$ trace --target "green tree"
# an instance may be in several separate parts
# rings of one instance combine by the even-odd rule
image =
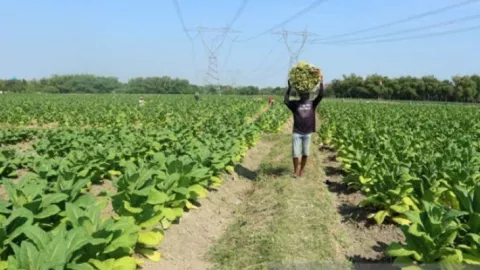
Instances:
[[[440,92],[439,94],[440,86],[441,82],[438,80],[432,75],[428,76],[424,76],[420,79],[423,81],[424,87],[424,91],[422,96],[422,100],[438,100],[439,98]]]
[[[27,81],[23,79],[22,80],[14,79],[4,80],[4,87],[6,91],[16,93],[22,93],[26,92],[27,88]]]
[[[451,80],[453,80],[455,93],[456,97],[456,101],[458,101],[471,102],[475,100],[477,95],[477,87],[476,82],[470,77],[472,76],[456,76]]]
[[[452,83],[448,80],[443,80],[440,85],[439,87],[439,91],[441,99],[441,100],[448,101],[453,101],[454,87]]]
[[[379,98],[384,97],[384,89],[383,84],[384,78],[378,74],[374,74],[372,75],[367,76],[364,82],[364,87],[366,90],[367,97],[372,98]]]
[[[478,102],[480,102],[480,76],[478,75],[472,75],[471,78],[475,83],[476,85],[476,90],[477,96],[476,94],[475,100]]]

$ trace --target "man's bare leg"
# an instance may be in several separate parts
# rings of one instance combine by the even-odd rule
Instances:
[[[298,173],[299,158],[293,158],[294,172],[295,175],[298,176],[297,171]]]
[[[300,177],[303,175],[304,169],[305,168],[308,156],[302,156],[301,163],[301,165],[298,175]]]

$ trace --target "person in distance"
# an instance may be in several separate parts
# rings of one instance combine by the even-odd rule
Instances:
[[[268,100],[269,105],[272,106],[273,106],[275,101],[273,96],[270,96]]]
[[[198,103],[200,96],[198,92],[197,91],[194,95],[195,101]]]
[[[289,96],[290,98],[291,86],[290,81],[288,81],[288,87],[285,92],[284,97],[284,104],[290,109],[293,114],[294,122],[292,140],[292,149],[294,172],[294,177],[302,177],[307,161],[309,155],[310,143],[312,134],[316,129],[316,121],[315,112],[318,105],[323,98],[324,94],[323,76],[321,76],[319,84],[315,88],[313,92],[318,89],[318,94],[312,101],[310,98],[310,92],[299,92],[300,100],[296,100],[290,101]]]

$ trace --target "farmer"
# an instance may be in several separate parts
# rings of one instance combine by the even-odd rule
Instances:
[[[323,76],[321,76],[321,80],[314,90],[319,89],[317,97],[313,100],[310,99],[310,93],[299,92],[300,100],[290,101],[289,99],[291,88],[290,81],[288,81],[288,87],[284,96],[284,103],[292,112],[294,117],[294,121],[292,141],[292,148],[294,171],[294,177],[302,177],[309,153],[310,143],[312,133],[316,131],[316,118],[315,114],[316,108],[323,98],[324,93]],[[301,156],[301,163],[299,169],[299,160]]]
[[[274,100],[273,96],[270,96],[268,100],[269,105],[272,106],[273,106],[275,101]]]
[[[197,91],[194,96],[196,102],[198,103],[199,99],[199,94]]]
[[[139,99],[138,103],[139,101],[139,105],[140,107],[144,105],[144,101],[142,96],[140,96]]]

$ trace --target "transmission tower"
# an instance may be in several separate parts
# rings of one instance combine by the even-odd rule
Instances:
[[[194,32],[198,34],[206,51],[208,59],[208,63],[206,75],[206,83],[214,86],[217,88],[217,92],[220,94],[219,85],[220,81],[218,69],[218,53],[225,41],[225,37],[230,34],[238,34],[242,32],[228,28],[230,27],[220,28],[212,28],[199,26],[195,28],[190,29],[186,29],[187,32]],[[207,43],[205,36],[206,33],[215,34],[217,35],[211,39],[210,43]]]
[[[291,31],[281,30],[283,31],[279,31],[272,33],[272,34],[281,36],[289,52],[289,68],[293,66],[296,62],[298,62],[299,57],[302,52],[307,41],[310,35],[311,36],[317,36],[317,34],[306,31],[297,32]],[[289,42],[289,36],[294,37],[300,37],[300,40],[295,42],[296,43],[301,43],[299,44],[301,45],[296,48],[292,47],[292,46]]]
[[[298,62],[300,54],[301,54],[307,41],[310,35],[311,36],[316,36],[318,35],[307,31],[300,31],[302,32],[294,31],[289,31],[283,30],[281,31],[273,32],[272,34],[281,36],[288,50],[289,54],[289,66],[287,70],[288,71],[294,64]],[[293,42],[294,43],[298,43],[301,45],[296,48],[293,47],[290,43],[289,36],[294,37],[300,37],[300,39]],[[294,94],[296,97],[298,94],[296,90],[295,89]],[[287,75],[287,81],[288,79],[288,74]]]
[[[208,70],[204,69],[197,69],[195,70],[197,75],[196,78],[199,83],[204,85],[205,86],[212,85],[209,82],[207,74],[208,72]],[[205,88],[203,88],[203,93],[205,93]]]
[[[230,84],[232,88],[236,88],[237,84],[237,79],[241,73],[242,72],[238,69],[234,69],[236,70],[225,70],[225,74],[226,73],[230,75]]]

